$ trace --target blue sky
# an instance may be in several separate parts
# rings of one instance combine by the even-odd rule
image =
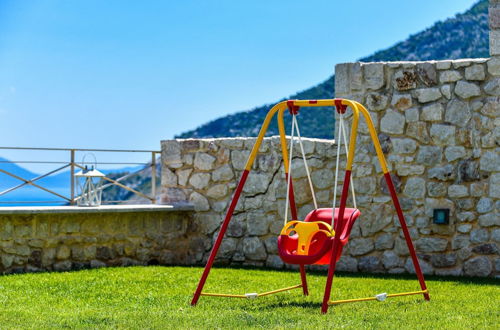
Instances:
[[[52,0],[0,0],[0,146],[116,148],[121,149],[159,149],[159,142],[220,116],[271,102],[317,84],[330,76],[336,63],[352,61],[398,42],[436,22],[468,9],[475,0],[441,0],[399,1],[395,0],[361,1],[320,0],[184,1]],[[11,159],[15,154],[1,151],[0,155]]]

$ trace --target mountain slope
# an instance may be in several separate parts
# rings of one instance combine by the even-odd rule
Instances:
[[[464,13],[437,23],[425,30],[411,36],[406,40],[384,50],[378,51],[372,55],[359,60],[364,62],[381,61],[401,61],[430,60],[489,57],[488,20],[488,0],[481,0]],[[251,110],[234,113],[211,121],[195,129],[175,136],[179,138],[226,137],[245,136],[256,136],[265,116],[271,105],[264,105]],[[317,108],[313,111],[303,112],[300,117],[301,125],[301,134],[308,137],[329,138],[333,137],[332,111],[320,111],[323,109]],[[325,81],[311,88],[282,99],[321,99],[334,97],[334,75]],[[277,135],[277,126],[273,123],[269,128],[267,135]],[[287,124],[287,129],[291,125]]]

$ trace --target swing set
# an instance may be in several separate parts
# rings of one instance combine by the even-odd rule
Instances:
[[[308,288],[306,276],[305,265],[329,265],[321,312],[326,313],[330,305],[352,302],[375,300],[380,301],[393,297],[422,294],[425,300],[430,300],[429,294],[407,226],[370,114],[364,106],[355,101],[337,98],[321,100],[288,100],[277,104],[268,112],[234,194],[190,305],[196,305],[201,296],[240,298],[252,299],[294,289],[302,288],[303,294],[308,296]],[[241,295],[203,292],[204,286],[246,181],[271,120],[277,113],[277,117],[287,187],[284,217],[284,226],[278,238],[278,249],[280,258],[286,263],[299,265],[301,284],[262,293],[248,293]],[[351,174],[355,151],[357,132],[360,114],[364,117],[385,179],[405,238],[420,286],[419,291],[388,294],[383,292],[372,297],[341,300],[330,300],[331,290],[336,264],[341,256],[343,248],[347,243],[354,223],[361,213],[357,208]],[[300,134],[297,116],[301,107],[334,107],[339,115],[339,122],[334,192],[332,208],[318,208],[313,186]],[[291,162],[293,155],[293,150],[295,130],[300,148],[313,200],[314,208],[302,221],[298,219],[293,190]],[[340,150],[343,140],[347,159],[339,208],[336,207],[336,189],[338,181]],[[284,114],[287,109],[292,116],[290,151],[288,156],[284,122]],[[350,138],[348,144],[345,129],[344,116],[348,106],[353,112]],[[352,194],[353,208],[346,208],[350,185]],[[290,207],[292,221],[288,221],[288,211]]]

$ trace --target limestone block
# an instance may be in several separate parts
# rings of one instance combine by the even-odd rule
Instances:
[[[213,169],[216,158],[206,153],[201,152],[197,152],[195,155],[194,160],[194,166],[196,169],[203,170],[209,170]]]
[[[455,136],[456,128],[453,126],[447,125],[433,124],[430,129],[430,135],[432,139],[436,145],[446,146],[455,144]]]
[[[484,277],[489,275],[492,271],[492,265],[490,261],[487,257],[483,256],[479,256],[470,259],[464,263],[464,269],[465,275],[470,276],[480,276]]]
[[[167,167],[172,168],[180,168],[182,165],[181,150],[181,146],[178,140],[167,140],[161,142],[162,148],[162,154],[161,158],[163,162]]]
[[[214,185],[209,188],[206,193],[207,196],[213,199],[220,199],[226,196],[228,192],[228,186],[225,184],[216,184],[218,185]]]
[[[450,185],[448,188],[448,196],[451,198],[457,198],[464,197],[468,196],[468,191],[467,186],[461,185]]]
[[[394,240],[395,242],[393,235],[389,233],[384,233],[379,235],[378,235],[375,240],[375,244],[374,245],[376,250],[383,250],[392,249],[394,245]]]
[[[411,108],[413,104],[412,102],[412,98],[410,94],[395,94],[392,96],[392,100],[391,104],[394,108],[402,111]]]
[[[386,133],[393,134],[402,134],[404,130],[405,121],[405,117],[397,112],[389,109],[381,119],[381,131]]]
[[[435,272],[433,268],[430,264],[425,261],[421,259],[418,259],[421,270],[423,274],[427,275],[431,275]],[[410,273],[415,274],[415,269],[411,258],[407,258],[405,265],[405,269]]]
[[[161,185],[164,186],[169,187],[173,187],[177,186],[177,177],[175,173],[167,167],[164,167],[161,172]]]
[[[468,99],[472,97],[481,95],[481,91],[478,85],[474,83],[470,83],[465,81],[460,80],[462,81],[458,81],[456,85],[454,90],[455,94],[464,99]]]
[[[396,173],[400,176],[419,175],[423,174],[425,169],[425,167],[421,165],[413,165],[397,163],[395,166]]]
[[[475,182],[470,185],[470,188],[471,196],[476,197],[486,196],[488,191],[488,184],[484,182]]]
[[[500,99],[496,97],[491,97],[486,99],[486,103],[484,104],[480,110],[481,113],[489,117],[496,118],[500,116]]]
[[[189,197],[189,201],[194,207],[197,212],[203,211],[207,211],[211,208],[210,207],[208,200],[202,195],[197,192],[193,192]]]
[[[451,61],[447,60],[443,61],[437,61],[436,64],[436,68],[439,70],[447,70],[451,68]]]
[[[384,77],[384,63],[369,63],[367,64],[363,64],[364,75],[366,88],[373,90],[377,90],[383,87],[385,82]]]
[[[483,65],[479,64],[475,64],[471,66],[466,68],[465,69],[465,77],[467,80],[476,81],[481,81],[485,79],[485,71]]]
[[[433,63],[425,62],[423,63],[418,63],[416,66],[416,71],[418,75],[419,81],[426,86],[433,86],[437,84],[437,75],[435,66]]]
[[[493,198],[500,198],[500,173],[495,173],[490,176],[489,192],[489,196]]]
[[[267,254],[264,246],[260,239],[257,237],[247,237],[243,239],[243,252],[246,258],[259,261],[260,260],[266,260],[267,256]]]
[[[452,239],[451,246],[452,249],[455,250],[467,248],[470,244],[470,242],[469,235],[457,235]]]
[[[478,161],[474,161],[470,159],[465,159],[467,160],[463,160],[459,161],[458,165],[457,172],[459,176],[459,182],[464,181],[468,182],[469,181],[479,180],[480,178],[479,167],[479,163]]]
[[[387,204],[372,204],[371,208],[365,211],[362,217],[362,221],[359,222],[359,226],[361,230],[362,236],[366,237],[370,237],[374,234],[379,232],[392,223],[393,210],[391,206]]]
[[[489,59],[487,63],[488,71],[491,75],[496,76],[500,75],[500,58],[496,57],[493,57]]]
[[[488,244],[483,244],[476,246],[472,249],[472,252],[477,254],[484,255],[497,255],[498,253],[498,248],[496,244],[492,243],[486,243]]]
[[[486,151],[488,152],[484,152],[480,160],[480,169],[484,171],[489,171],[493,172],[493,171],[497,172],[500,171],[500,156],[498,152],[490,151]]]
[[[315,188],[323,189],[328,187],[332,185],[333,184],[334,174],[332,170],[326,169],[323,169],[319,170],[315,170],[311,175],[313,183]]]
[[[430,142],[430,138],[427,129],[426,124],[422,122],[412,122],[408,124],[408,126],[406,132],[407,135],[416,139],[422,143],[426,144]]]
[[[355,238],[351,240],[350,239],[349,247],[349,251],[351,256],[358,256],[366,254],[374,250],[374,244],[372,239],[370,238]]]
[[[458,99],[452,99],[447,105],[445,116],[445,122],[451,123],[460,127],[465,127],[469,121],[471,117],[470,109],[468,103],[462,101]]]
[[[14,259],[14,255],[7,254],[3,253],[1,256],[1,265],[3,266],[4,270],[9,268],[12,266]]]
[[[500,30],[490,30],[489,33],[489,43],[490,55],[494,56],[499,55],[500,55]]]
[[[189,177],[189,176],[193,170],[191,169],[187,169],[183,170],[179,170],[176,172],[178,179],[178,184],[181,186],[185,186],[188,181]]]
[[[467,67],[471,65],[472,61],[468,59],[460,59],[452,61],[453,68],[458,69],[458,68]]]
[[[426,103],[440,99],[442,95],[439,88],[422,88],[424,89],[419,89],[415,91],[415,94],[419,102],[424,103]]]
[[[235,252],[237,248],[238,240],[237,238],[227,237],[225,237],[222,241],[220,248],[218,252],[217,257],[219,259],[227,259],[232,257]]]
[[[447,160],[447,161],[451,162],[457,159],[463,158],[466,154],[465,148],[461,146],[450,146],[445,149],[445,156]]]
[[[269,186],[271,178],[270,174],[266,173],[261,173],[251,172],[249,175],[246,183],[243,190],[245,193],[252,194],[257,194],[266,192],[268,186]]]
[[[229,149],[241,149],[243,146],[244,142],[244,138],[236,137],[238,138],[225,138],[220,140],[220,143],[222,147]]]
[[[337,263],[336,269],[343,272],[357,272],[358,270],[358,262],[356,258],[351,257],[344,255],[343,255]]]
[[[498,228],[493,230],[491,235],[491,239],[496,242],[500,242],[500,228]]]
[[[401,70],[396,72],[393,77],[394,78],[393,87],[401,91],[404,91],[416,88],[417,84],[417,76],[414,71],[415,70],[408,69],[404,70]]]
[[[350,92],[351,89],[350,84],[350,77],[349,73],[350,69],[349,66],[353,64],[351,63],[340,63],[342,64],[337,64],[335,67],[335,89],[336,97],[339,97],[344,95]]]
[[[478,201],[476,209],[479,213],[485,213],[489,212],[493,210],[494,204],[492,199],[485,197],[483,197]]]
[[[439,79],[442,84],[445,83],[450,83],[455,82],[463,78],[459,71],[451,70],[448,71],[444,71],[440,72],[439,77]]]
[[[275,269],[279,269],[283,268],[284,264],[284,263],[281,258],[277,255],[268,255],[267,259],[266,260],[266,267],[269,267]]]
[[[71,270],[72,266],[72,262],[68,260],[64,260],[66,261],[61,261],[56,263],[53,265],[53,269],[56,271],[67,271]]]
[[[419,149],[416,160],[418,164],[422,164],[427,166],[431,166],[436,164],[440,162],[442,157],[442,150],[440,147],[436,146],[421,146]]]
[[[492,212],[493,213],[484,214],[480,216],[479,215],[478,221],[479,219],[479,225],[483,227],[500,226],[500,213]]]
[[[366,256],[359,258],[358,265],[359,271],[362,272],[382,272],[383,270],[383,266],[379,257],[375,256]]]
[[[189,184],[195,188],[196,189],[203,189],[207,187],[210,180],[210,174],[208,173],[194,173],[189,180]]]
[[[245,168],[246,162],[250,154],[250,150],[233,150],[231,153],[231,161],[234,169],[237,170],[244,170]]]
[[[413,122],[417,122],[419,119],[419,112],[418,108],[410,108],[412,109],[407,109],[405,112],[405,116],[406,122],[410,123]]]
[[[441,252],[446,250],[448,244],[447,240],[443,238],[433,237],[425,237],[418,239],[416,242],[417,251],[422,252]]]
[[[384,264],[385,269],[389,269],[403,266],[404,263],[402,258],[401,258],[392,251],[384,251],[384,252],[381,259],[383,266]]]
[[[442,104],[438,103],[433,103],[431,104],[423,107],[422,110],[421,116],[421,120],[426,121],[441,121],[442,119],[443,114],[444,110]]]
[[[257,211],[255,212],[249,212],[247,216],[247,233],[250,235],[264,235],[268,233],[271,222],[275,219],[271,216],[265,214],[261,211]]]
[[[404,190],[404,194],[412,198],[417,198],[415,199],[424,198],[425,196],[426,191],[425,184],[425,180],[421,178],[417,177],[412,177],[407,180]]]
[[[403,138],[395,138],[393,139],[392,140],[392,149],[393,153],[400,154],[410,154],[415,152],[416,148],[416,143],[413,139]]]
[[[436,254],[431,256],[431,264],[435,267],[448,267],[455,266],[457,261],[457,257],[456,253],[450,253],[446,254]]]
[[[207,213],[198,213],[194,215],[194,220],[197,225],[200,229],[202,233],[207,234],[212,234],[220,225],[222,221],[221,217],[219,215]]]
[[[500,78],[494,78],[489,81],[486,84],[483,88],[486,93],[493,96],[500,96]]]
[[[472,227],[472,225],[470,224],[462,224],[458,226],[457,227],[457,231],[461,233],[467,233],[471,231]]]
[[[67,259],[70,257],[71,253],[71,251],[69,247],[65,245],[61,245],[57,250],[56,257],[58,260],[62,260]]]

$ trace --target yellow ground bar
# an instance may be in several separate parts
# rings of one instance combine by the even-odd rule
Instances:
[[[327,303],[330,305],[340,304],[345,303],[356,302],[367,301],[378,300],[377,297],[369,297],[365,298],[359,298],[342,300],[330,301]],[[408,292],[391,294],[387,294],[386,298],[412,295],[423,294],[428,293],[428,290],[421,290],[423,291]]]
[[[247,298],[247,299],[265,296],[273,294],[290,290],[302,287],[302,285],[301,284],[293,286],[279,289],[262,293],[252,294],[239,295],[231,294],[208,293],[201,293],[202,296],[225,297],[234,298]]]

